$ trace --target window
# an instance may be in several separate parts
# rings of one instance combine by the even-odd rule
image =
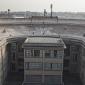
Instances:
[[[50,58],[51,54],[51,51],[49,50],[45,50],[45,56],[46,58]]]
[[[42,63],[29,63],[29,69],[42,69]]]
[[[58,64],[57,68],[58,66],[58,69],[62,70],[61,69],[63,68],[63,64]]]
[[[34,50],[34,54],[35,58],[36,56],[40,56],[40,50]]]
[[[64,51],[57,51],[57,55],[59,59],[62,59],[64,55]]]
[[[53,70],[57,70],[60,69],[60,71],[63,67],[63,64],[58,63],[56,64],[52,64],[52,68]]]
[[[40,57],[40,50],[31,50],[31,57]]]
[[[53,70],[57,70],[57,64],[52,64],[52,68]]]
[[[24,56],[29,57],[30,57],[30,52],[31,54],[30,50],[25,50],[25,54],[27,55]]]
[[[63,55],[58,55],[58,58],[61,59],[63,58]]]
[[[57,50],[54,50],[54,57],[57,58]]]
[[[44,69],[47,70],[51,70],[52,66],[53,65],[49,63],[45,63],[44,65]]]

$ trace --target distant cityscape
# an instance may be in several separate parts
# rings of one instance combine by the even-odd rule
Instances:
[[[53,12],[53,16],[58,16],[59,18],[70,19],[85,19],[85,12]],[[25,17],[38,16],[44,16],[44,11],[42,12],[37,12],[25,11],[27,12],[22,11],[18,12],[19,11],[15,12],[12,12],[10,9],[10,14],[15,16],[16,14],[16,16]],[[9,12],[6,11],[0,11],[0,16],[5,15]],[[50,16],[50,12],[47,12],[47,16]]]

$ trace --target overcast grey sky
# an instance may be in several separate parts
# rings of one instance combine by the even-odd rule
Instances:
[[[8,9],[11,9],[11,11],[40,11],[40,12],[44,10],[42,9],[47,9],[47,11],[50,11],[50,6],[51,2],[53,5],[53,11],[59,12],[63,12],[61,11],[66,12],[64,11],[69,12],[85,12],[85,0],[0,0],[0,11],[3,11],[4,9],[4,11]]]

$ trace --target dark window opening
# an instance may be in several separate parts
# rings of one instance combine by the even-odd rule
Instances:
[[[34,50],[34,56],[40,56],[40,50]]]
[[[45,53],[45,57],[48,58],[52,55],[51,54],[50,50],[46,50]]]

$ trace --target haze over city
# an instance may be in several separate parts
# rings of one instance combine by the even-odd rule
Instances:
[[[85,0],[0,0],[0,11],[6,11],[7,9],[11,9],[11,11],[34,11],[41,12],[44,10],[42,9],[47,9],[47,11],[50,11],[50,5],[52,2],[53,6],[53,11],[58,12],[85,12]]]

